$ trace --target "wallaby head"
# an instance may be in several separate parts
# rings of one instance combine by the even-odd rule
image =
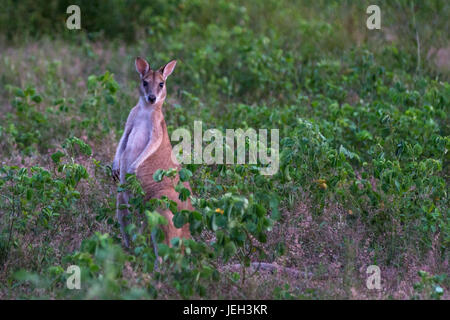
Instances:
[[[153,105],[158,105],[165,101],[166,93],[166,80],[168,76],[172,73],[174,69],[176,64],[176,60],[171,61],[154,72],[150,67],[147,61],[143,58],[137,57],[135,61],[136,69],[140,76],[139,92],[141,97],[146,104]]]

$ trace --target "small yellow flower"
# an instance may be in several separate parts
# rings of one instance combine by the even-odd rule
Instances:
[[[223,210],[219,208],[218,208],[214,211],[221,214],[224,214],[224,210]]]
[[[348,214],[352,215],[353,213],[353,211],[352,210],[348,210]]]
[[[321,189],[326,190],[328,186],[327,187],[326,180],[324,179],[318,179],[313,181],[316,182]]]

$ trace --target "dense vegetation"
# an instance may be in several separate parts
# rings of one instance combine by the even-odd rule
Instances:
[[[450,103],[448,21],[450,6],[446,1],[380,1],[383,29],[370,31],[366,27],[366,1],[294,1],[284,0],[250,1],[157,0],[149,1],[20,1],[3,0],[0,15],[1,56],[0,63],[0,298],[277,298],[281,299],[366,298],[449,298],[449,267],[450,222],[448,202],[448,183],[450,135],[448,121]],[[138,98],[134,57],[145,56],[154,69],[175,58],[179,61],[168,83],[168,96],[164,108],[169,134],[181,126],[192,130],[194,121],[203,120],[203,129],[272,128],[280,129],[280,170],[273,176],[262,176],[254,165],[186,165],[179,175],[182,181],[191,181],[192,194],[178,185],[182,197],[191,196],[196,212],[178,212],[166,198],[144,202],[139,182],[131,175],[127,184],[118,186],[111,178],[111,162],[127,117]],[[174,242],[171,248],[165,245],[159,231],[159,252],[164,260],[159,270],[154,271],[155,256],[147,235],[165,220],[154,210],[163,205],[175,211],[174,223],[179,226],[189,222],[194,239]],[[135,196],[131,203],[134,215],[148,218],[148,231],[140,234],[132,223],[133,250],[123,250],[115,214],[117,190],[130,189]],[[65,29],[66,7],[73,2],[80,4],[83,31]],[[366,289],[366,267],[375,264],[382,270],[382,290]],[[70,290],[66,288],[67,266],[80,265],[82,272],[82,290]],[[154,175],[156,180],[178,173],[171,170]],[[273,268],[256,268],[254,262],[264,262]]]

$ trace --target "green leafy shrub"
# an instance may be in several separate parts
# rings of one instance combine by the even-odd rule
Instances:
[[[24,240],[28,237],[27,241],[32,241],[38,237],[43,243],[41,250],[49,250],[53,249],[48,245],[50,239],[58,232],[59,220],[63,219],[65,215],[79,215],[74,205],[80,198],[80,193],[77,189],[78,184],[89,177],[85,167],[72,161],[60,161],[65,156],[62,152],[54,153],[52,158],[56,165],[53,172],[49,171],[42,167],[20,168],[16,166],[1,166],[0,171],[0,181],[2,218],[0,222],[0,236],[2,262],[7,259],[11,250],[15,250],[19,253],[23,250],[30,250],[34,246],[30,243],[24,247]]]

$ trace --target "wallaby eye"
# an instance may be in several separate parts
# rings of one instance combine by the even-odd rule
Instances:
[[[162,82],[158,84],[160,85],[159,86],[162,88],[164,85],[164,83]]]
[[[144,80],[143,82],[143,86],[146,87],[148,84],[148,82]]]

